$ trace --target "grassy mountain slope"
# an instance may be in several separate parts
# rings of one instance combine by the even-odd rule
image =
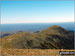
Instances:
[[[2,49],[3,48],[12,48],[25,49],[73,49],[74,47],[74,34],[72,32],[68,31],[65,29],[59,26],[55,25],[55,26],[50,27],[47,29],[43,30],[36,34],[35,33],[31,33],[23,32],[11,35],[1,38]]]

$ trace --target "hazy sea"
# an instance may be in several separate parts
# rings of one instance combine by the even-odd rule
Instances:
[[[19,24],[1,24],[1,32],[6,32],[19,31],[39,31],[45,29],[46,29],[51,26],[56,25],[58,25],[68,30],[73,31],[74,31],[74,22],[66,22],[64,23],[25,23],[21,24],[23,23]]]

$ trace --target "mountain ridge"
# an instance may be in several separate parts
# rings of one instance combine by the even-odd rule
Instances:
[[[59,26],[55,25],[53,26],[52,26],[47,29],[39,31],[37,34],[33,33],[31,33],[23,32],[11,35],[7,36],[2,38],[1,40],[2,44],[1,42],[2,45],[2,48],[12,48],[25,49],[73,49],[74,47],[74,34],[71,32]]]

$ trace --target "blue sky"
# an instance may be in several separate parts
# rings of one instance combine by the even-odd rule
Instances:
[[[74,20],[74,1],[2,1],[1,4],[1,24],[9,24],[13,23],[11,24],[16,23],[43,23],[58,22],[73,22]]]

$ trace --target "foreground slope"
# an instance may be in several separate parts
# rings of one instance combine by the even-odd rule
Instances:
[[[3,48],[11,48],[24,49],[73,49],[74,47],[74,34],[71,32],[59,26],[55,25],[55,26],[50,27],[47,29],[43,30],[36,34],[34,33],[30,33],[24,32],[11,35],[1,38],[2,49]]]

